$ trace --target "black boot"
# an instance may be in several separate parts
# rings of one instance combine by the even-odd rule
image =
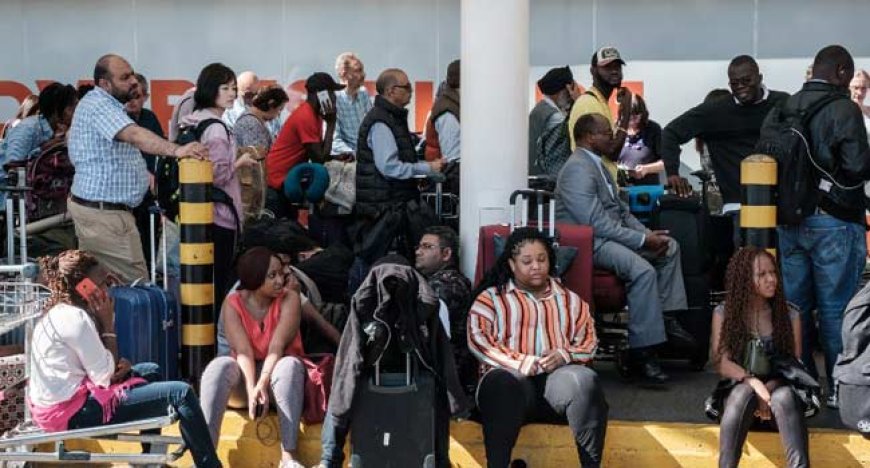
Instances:
[[[630,350],[630,361],[629,366],[631,371],[631,375],[637,380],[640,385],[647,385],[660,386],[665,384],[670,379],[663,371],[656,357],[649,346],[640,348],[634,348]]]
[[[698,346],[697,339],[684,329],[677,319],[674,311],[667,311],[663,313],[664,326],[669,345],[678,349],[693,349]]]

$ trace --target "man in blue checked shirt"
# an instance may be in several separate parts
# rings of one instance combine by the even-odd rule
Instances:
[[[337,121],[331,155],[355,156],[357,149],[357,142],[360,124],[368,111],[372,108],[372,101],[367,91],[363,86],[365,75],[364,65],[356,55],[350,52],[344,52],[337,57],[335,68],[340,83],[347,86],[344,90],[336,92]]]
[[[95,89],[85,95],[76,107],[68,139],[69,156],[76,169],[68,209],[74,222],[80,249],[88,251],[126,282],[149,277],[132,209],[140,204],[149,186],[149,175],[140,152],[175,157],[208,158],[208,151],[204,146],[196,142],[181,146],[170,142],[135,124],[127,114],[124,105],[140,95],[139,83],[130,64],[119,55],[109,54],[98,59],[94,71]]]

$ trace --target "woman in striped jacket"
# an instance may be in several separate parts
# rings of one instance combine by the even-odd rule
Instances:
[[[601,464],[607,421],[608,408],[596,373],[586,366],[593,358],[598,343],[588,305],[554,279],[555,255],[551,241],[536,229],[520,227],[509,236],[502,255],[480,284],[468,317],[469,348],[481,362],[485,371],[478,384],[476,399],[481,413],[488,468],[504,468],[509,465],[512,450],[523,424],[530,422],[568,422],[574,436],[582,467],[596,467]]]

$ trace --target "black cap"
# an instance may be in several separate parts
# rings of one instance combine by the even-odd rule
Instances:
[[[550,69],[537,83],[538,87],[543,94],[548,95],[556,94],[566,86],[574,82],[574,78],[569,66]]]
[[[309,93],[315,93],[320,91],[331,90],[335,91],[344,89],[346,86],[338,83],[327,73],[321,72],[317,72],[307,78],[305,86]]]

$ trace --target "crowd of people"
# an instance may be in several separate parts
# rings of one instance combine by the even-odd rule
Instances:
[[[150,416],[172,405],[180,415],[182,435],[198,466],[220,466],[215,449],[225,408],[246,408],[253,420],[274,404],[279,414],[283,467],[297,467],[297,437],[307,379],[304,355],[314,349],[335,353],[367,303],[354,294],[376,286],[368,275],[400,274],[437,300],[437,321],[450,343],[450,367],[464,394],[449,405],[454,414],[466,409],[460,400],[470,397],[483,430],[488,467],[507,467],[522,424],[534,421],[568,421],[582,467],[602,464],[609,406],[592,366],[598,344],[592,307],[558,280],[553,241],[532,227],[512,231],[498,260],[476,286],[458,270],[459,238],[420,198],[428,179],[443,180],[459,196],[460,61],[449,64],[422,138],[409,130],[407,108],[414,90],[406,72],[392,67],[377,75],[374,98],[364,86],[365,69],[359,56],[346,52],[336,59],[335,76],[320,71],[307,78],[305,96],[261,83],[253,71],[239,74],[220,62],[207,65],[174,109],[167,140],[154,114],[144,107],[148,81],[121,56],[105,55],[96,62],[91,90],[54,83],[24,104],[0,146],[4,162],[29,160],[51,141],[65,141],[75,172],[67,206],[75,227],[78,249],[41,259],[42,279],[52,291],[51,306],[37,326],[31,347],[40,358],[29,384],[34,421],[47,430],[63,430]],[[624,58],[615,47],[599,48],[590,59],[591,88],[582,93],[569,67],[550,69],[537,83],[543,97],[529,115],[529,172],[547,176],[553,185],[557,220],[594,228],[593,264],[624,279],[627,288],[629,369],[637,383],[661,385],[668,381],[656,353],[663,343],[697,347],[696,339],[674,317],[688,308],[678,243],[664,231],[651,230],[634,217],[619,192],[623,186],[668,184],[681,196],[692,190],[679,172],[681,145],[695,138],[705,150],[724,200],[723,214],[738,217],[741,209],[740,161],[761,149],[782,150],[764,137],[778,132],[771,111],[802,113],[824,98],[830,100],[806,123],[809,152],[827,170],[818,182],[813,208],[798,225],[779,225],[779,258],[752,246],[737,250],[728,265],[726,298],[713,313],[711,360],[722,380],[709,407],[721,421],[720,466],[737,466],[749,426],[755,421],[774,422],[781,432],[789,466],[809,466],[805,413],[819,406],[811,389],[818,387],[813,353],[819,346],[824,354],[828,407],[837,408],[839,395],[831,372],[841,350],[842,312],[857,289],[866,258],[864,181],[870,180],[866,95],[870,80],[840,45],[818,51],[808,80],[795,95],[766,89],[756,60],[743,54],[728,64],[729,91],[717,92],[663,127],[654,121],[644,99],[622,86]],[[149,277],[147,262],[157,255],[146,243],[149,209],[162,199],[160,161],[191,157],[212,162],[215,189],[228,198],[214,205],[214,303],[220,307],[219,355],[205,368],[198,397],[185,382],[157,382],[154,365],[131,364],[118,355],[109,286]],[[348,421],[345,394],[331,399],[324,426],[322,467],[340,466]],[[164,232],[177,263],[177,219],[170,215]],[[95,293],[85,295],[77,287],[85,278],[96,285]],[[734,245],[742,245],[739,222],[734,221]],[[297,222],[301,207],[307,209],[307,226]]]

